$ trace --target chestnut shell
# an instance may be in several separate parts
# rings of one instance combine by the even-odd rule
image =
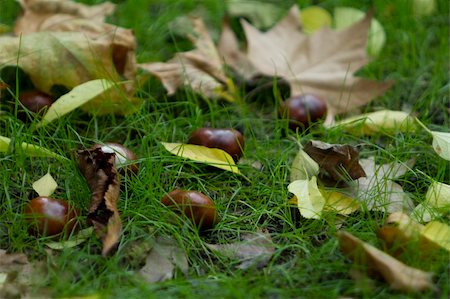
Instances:
[[[70,207],[67,201],[60,199],[55,199],[48,197],[43,196],[32,199],[26,206],[24,212],[26,220],[31,224],[30,229],[30,233],[34,235],[45,236],[54,236],[64,232],[69,234],[76,228],[78,212],[74,208]]]
[[[198,191],[186,190],[177,189],[177,190],[172,191],[166,195],[161,199],[161,203],[172,208],[174,210],[185,215],[200,229],[210,229],[219,221],[217,209],[213,201],[209,197]]]
[[[226,128],[200,128],[192,132],[188,140],[188,144],[202,145],[211,148],[218,148],[223,150],[228,153],[232,157],[234,161],[238,161],[242,157],[242,153],[245,143],[242,133],[234,129]]]
[[[53,103],[54,102],[50,95],[44,93],[40,91],[35,90],[32,90],[28,91],[20,92],[18,97],[20,102],[22,103],[25,108],[34,113],[38,113],[40,112],[45,108],[49,108]]]

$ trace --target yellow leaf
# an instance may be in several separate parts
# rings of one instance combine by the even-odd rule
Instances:
[[[48,173],[36,181],[32,184],[33,189],[40,195],[38,196],[51,196],[54,192],[58,186],[56,181],[53,178],[50,173]]]
[[[301,24],[302,22],[304,32],[308,34],[312,33],[322,28],[330,28],[332,24],[332,17],[330,13],[326,10],[318,6],[310,6],[305,8],[300,12],[301,18]]]
[[[432,145],[436,153],[441,157],[446,160],[450,161],[450,133],[431,131],[430,131],[433,137],[433,140]]]
[[[344,119],[336,123],[333,127],[341,127],[346,131],[356,136],[367,135],[369,136],[381,133],[391,134],[397,132],[410,132],[415,130],[414,118],[407,113],[402,111],[383,110],[355,116]]]
[[[62,96],[51,105],[47,112],[38,126],[44,126],[56,119],[61,117],[86,103],[100,95],[114,86],[114,83],[108,80],[104,79],[97,79],[90,81],[86,82],[77,86],[67,93]]]
[[[429,223],[425,226],[421,232],[421,235],[428,240],[444,249],[445,249],[450,252],[450,227],[447,225],[443,223],[435,221]]]
[[[344,194],[334,191],[328,191],[320,189],[321,194],[322,194],[326,201],[324,209],[326,211],[334,211],[339,214],[343,215],[347,215],[359,210],[360,206],[359,202],[355,200]]]
[[[312,176],[311,180],[298,180],[293,182],[288,186],[288,190],[296,196],[297,200],[297,205],[302,216],[306,218],[311,218],[318,219],[321,217],[322,213],[325,203],[325,199],[319,190],[317,184],[317,178]]]
[[[204,146],[188,144],[176,143],[170,143],[160,142],[165,148],[168,151],[177,156],[183,157],[194,161],[203,163],[238,174],[241,174],[237,166],[231,156],[223,150],[215,148],[209,148]]]
[[[66,158],[55,153],[45,148],[35,145],[23,142],[20,145],[21,150],[28,156],[33,157],[46,157],[53,158],[66,159]],[[7,137],[1,136],[0,137],[0,152],[7,152],[11,142],[11,139]]]
[[[433,181],[428,190],[425,197],[425,201],[416,206],[414,210],[411,215],[415,220],[423,222],[428,222],[432,220],[443,213],[449,210],[450,206],[450,186],[436,181]]]
[[[436,6],[436,0],[414,0],[412,1],[413,7],[413,13],[416,17],[427,16],[428,16],[432,14],[436,11],[437,4]]]
[[[67,248],[71,248],[79,245],[86,241],[93,232],[94,227],[89,227],[87,228],[82,230],[77,233],[76,235],[69,239],[58,242],[48,242],[44,244],[51,249],[56,250],[62,250]]]
[[[302,180],[309,180],[310,178],[319,174],[319,165],[301,148],[292,162],[290,179],[291,181]]]

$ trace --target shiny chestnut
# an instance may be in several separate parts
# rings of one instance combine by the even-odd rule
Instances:
[[[186,215],[199,229],[210,229],[219,222],[217,209],[213,201],[209,197],[198,191],[184,190],[177,189],[171,192],[166,195],[161,199],[161,203],[171,208],[177,212]]]
[[[48,109],[53,103],[54,102],[51,96],[47,94],[40,91],[34,90],[29,90],[31,91],[20,92],[18,97],[23,106],[30,111],[34,113],[39,113],[43,111],[44,109]]]
[[[295,131],[298,128],[302,130],[308,128],[313,124],[321,120],[325,119],[327,111],[327,105],[325,101],[321,98],[315,95],[311,94],[301,94],[303,95],[294,96],[282,103],[280,108],[279,113],[281,117],[289,119],[289,128]]]
[[[116,157],[115,158],[115,162],[116,168],[120,169],[125,167],[125,173],[132,173],[137,174],[139,169],[137,161],[137,157],[133,151],[126,147],[118,143],[107,142],[103,144],[95,144],[92,148],[101,148],[103,152],[108,153],[115,153]]]
[[[25,207],[24,212],[26,221],[30,223],[30,233],[34,235],[43,236],[54,236],[63,233],[69,234],[76,228],[78,212],[64,200],[42,196],[32,199]]]
[[[242,155],[244,147],[244,138],[241,132],[234,129],[227,128],[223,129],[217,128],[200,128],[191,133],[187,143],[191,144],[200,145],[211,148],[218,148],[223,150],[229,154],[235,160],[233,161],[238,161]]]

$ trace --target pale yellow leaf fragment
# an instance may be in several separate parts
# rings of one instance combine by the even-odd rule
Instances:
[[[421,232],[421,235],[428,240],[446,250],[450,252],[450,227],[447,225],[443,223],[435,221],[432,221],[425,226]]]
[[[343,215],[347,215],[359,210],[360,208],[360,203],[357,201],[342,193],[335,191],[328,191],[321,189],[320,190],[321,193],[326,200],[324,211],[333,211],[339,214]]]
[[[313,177],[309,180],[300,180],[294,181],[288,186],[288,190],[296,196],[297,200],[297,205],[300,212],[303,217],[307,218],[311,218],[318,219],[321,217],[326,201],[318,188],[317,183],[317,177]]]
[[[44,157],[53,158],[66,159],[66,158],[55,153],[45,148],[35,145],[23,142],[20,145],[20,149],[22,150],[25,155],[32,157]],[[0,152],[7,152],[11,142],[11,139],[7,137],[1,136],[0,137]]]
[[[308,180],[314,176],[319,175],[319,167],[318,163],[313,160],[301,147],[297,154],[292,163],[291,170],[290,178],[291,182],[298,180]]]
[[[93,232],[94,227],[89,227],[80,231],[74,236],[68,240],[64,240],[59,242],[46,242],[45,245],[51,249],[56,250],[63,250],[69,248],[75,247],[82,243],[86,241]]]
[[[97,79],[95,80],[89,81],[79,85],[74,88],[69,92],[65,94],[55,101],[44,116],[42,120],[37,126],[44,126],[56,119],[61,117],[86,103],[100,95],[114,86],[114,82],[104,79]]]
[[[416,220],[422,222],[428,222],[434,219],[438,216],[450,210],[450,185],[449,185],[435,181],[433,181],[428,190],[426,194],[425,199],[423,202],[416,206],[411,216]]]
[[[390,284],[391,288],[402,291],[411,292],[418,292],[436,288],[434,287],[432,280],[432,273],[427,272],[414,268],[408,266],[391,256],[367,243],[359,239],[347,232],[339,231],[337,234],[341,251],[356,264],[361,267],[379,274]]]
[[[175,143],[169,143],[161,142],[165,149],[175,155],[195,161],[203,163],[238,174],[241,174],[237,166],[231,156],[223,150],[215,148],[210,148],[202,146],[189,144]]]
[[[446,160],[450,161],[450,133],[440,132],[434,131],[430,131],[433,137],[433,140],[432,145],[436,153],[441,157]]]
[[[52,174],[48,173],[36,181],[32,184],[33,189],[40,195],[38,196],[51,196],[54,192],[58,186],[57,183],[51,175]]]
[[[399,132],[413,132],[416,128],[414,118],[407,113],[402,111],[383,110],[374,112],[350,117],[337,122],[333,127],[340,127],[344,130],[354,135],[359,136],[365,135],[370,136],[381,133],[388,134]]]

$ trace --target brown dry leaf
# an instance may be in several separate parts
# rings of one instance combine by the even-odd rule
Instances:
[[[4,250],[0,249],[0,298],[50,298],[48,297],[34,292],[31,297],[29,290],[33,285],[40,271],[40,267],[39,263],[30,263],[25,255],[20,253],[16,254],[9,254]]]
[[[139,64],[138,66],[156,76],[161,80],[169,95],[174,94],[177,89],[183,86],[190,86],[194,91],[199,92],[209,97],[216,97],[220,95],[228,80],[222,68],[223,64],[219,54],[201,18],[191,18],[195,35],[191,35],[190,38],[196,49],[190,51],[177,53],[175,57],[165,63],[160,62]]]
[[[353,197],[364,203],[369,210],[384,210],[390,213],[402,211],[405,212],[411,212],[414,206],[412,201],[408,195],[403,190],[401,186],[393,181],[395,179],[405,174],[414,164],[416,160],[410,160],[405,163],[394,162],[381,165],[377,165],[373,157],[366,159],[361,159],[360,163],[362,167],[367,175],[367,177],[359,178],[356,183],[352,188]]]
[[[239,260],[239,265],[236,267],[244,270],[254,266],[258,268],[264,267],[270,260],[275,251],[273,242],[269,233],[264,231],[260,232],[246,233],[241,234],[242,241],[226,244],[206,244],[207,247],[220,253],[229,258]]]
[[[309,142],[305,145],[304,150],[311,158],[319,164],[320,168],[326,171],[328,175],[332,177],[336,181],[341,181],[349,177],[353,180],[366,176],[366,174],[359,163],[359,153],[352,145],[330,144],[314,140]]]
[[[168,280],[173,278],[176,268],[180,269],[186,275],[188,271],[188,262],[187,257],[183,249],[179,247],[178,243],[174,239],[166,237],[158,237],[155,241],[151,250],[147,257],[144,267],[140,270],[140,274],[147,282],[152,283]]]
[[[88,222],[94,226],[95,233],[102,239],[103,244],[102,255],[106,256],[112,253],[116,249],[121,235],[122,225],[119,213],[116,206],[120,191],[119,178],[115,165],[115,153],[105,153],[99,148],[95,149],[81,150],[77,151],[80,169],[86,180],[92,193],[91,200],[91,204],[88,216]]]
[[[242,22],[248,45],[247,50],[248,59],[263,75],[282,77],[290,83],[292,95],[307,93],[315,94],[325,99],[328,103],[330,115],[342,113],[366,104],[375,97],[384,93],[392,84],[391,82],[382,83],[357,77],[353,74],[368,62],[366,50],[367,36],[372,16],[370,13],[361,21],[341,31],[334,31],[328,28],[317,31],[311,35],[306,35],[300,31],[299,10],[295,5],[286,17],[270,30],[266,32],[261,32],[245,21]]]
[[[401,291],[410,292],[418,292],[432,289],[436,289],[432,281],[432,273],[426,272],[406,265],[389,255],[366,243],[347,232],[339,231],[337,234],[341,251],[355,263],[360,270],[365,269],[370,276],[380,275],[390,284],[391,288]]]

